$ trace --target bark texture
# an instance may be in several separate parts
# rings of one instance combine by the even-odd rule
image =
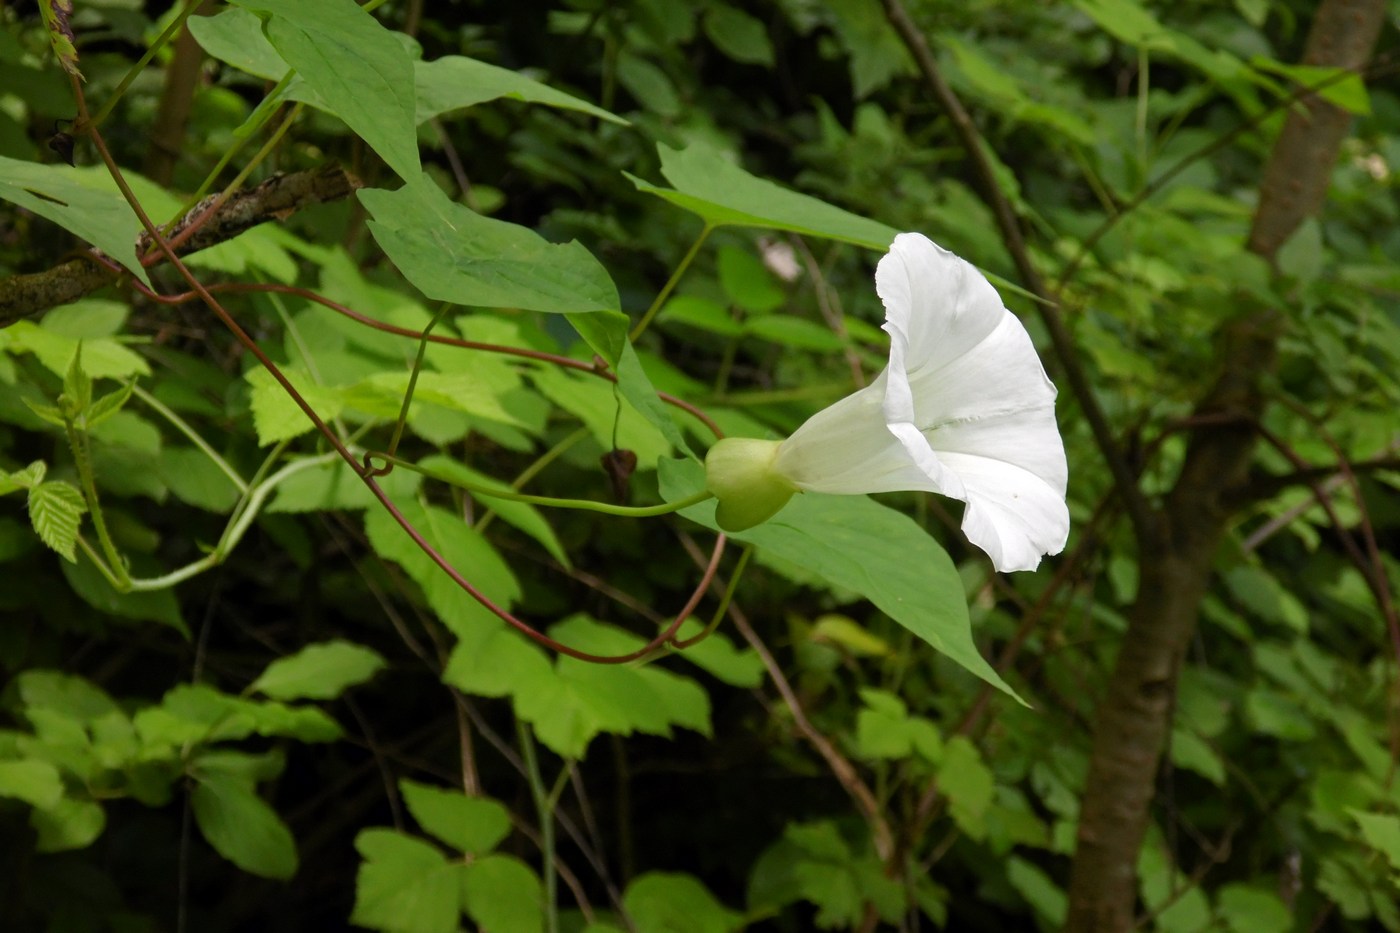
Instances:
[[[252,188],[237,192],[205,218],[217,195],[197,204],[170,232],[169,239],[176,239],[197,223],[199,228],[175,249],[178,255],[193,253],[225,241],[269,220],[282,219],[298,209],[346,197],[361,184],[337,165],[316,170],[276,176]],[[117,277],[110,269],[90,259],[76,258],[44,271],[0,279],[0,329],[64,303],[72,302],[113,282]],[[151,245],[149,236],[143,233],[137,241],[137,255],[145,253]]]
[[[1182,473],[1145,534],[1140,535],[1140,584],[1121,649],[1097,715],[1093,749],[1082,802],[1065,929],[1068,933],[1125,933],[1133,929],[1137,897],[1136,861],[1148,828],[1156,778],[1171,722],[1175,685],[1184,654],[1195,630],[1200,604],[1210,582],[1215,553],[1230,524],[1232,498],[1246,482],[1256,438],[1253,426],[1266,405],[1259,382],[1272,367],[1281,316],[1274,309],[1257,309],[1232,318],[1219,333],[1223,373],[1198,405]],[[1351,122],[1350,115],[1314,96],[1289,115],[1265,171],[1247,248],[1271,261],[1304,220],[1321,209],[1336,159]],[[1362,69],[1371,54],[1384,18],[1384,0],[1322,0],[1312,24],[1304,60],[1309,65]]]

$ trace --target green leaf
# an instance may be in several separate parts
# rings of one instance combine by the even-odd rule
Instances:
[[[913,65],[906,47],[891,27],[881,7],[862,0],[826,0],[825,4],[835,19],[836,31],[841,43],[850,54],[849,66],[856,98],[862,98],[887,84],[893,77],[913,71]]]
[[[293,655],[273,661],[248,688],[248,692],[260,692],[277,700],[300,699],[334,699],[350,687],[367,681],[386,664],[378,653],[359,645],[339,640],[328,642],[310,645]]]
[[[481,929],[496,933],[540,933],[545,927],[545,906],[542,886],[534,871],[518,859],[502,854],[493,854],[470,862],[464,869],[461,905]]]
[[[47,464],[41,460],[35,460],[25,468],[5,474],[0,474],[0,495],[23,489],[31,489],[42,483],[47,471]]]
[[[1384,855],[1389,862],[1393,871],[1400,872],[1400,818],[1394,815],[1370,813],[1352,809],[1351,814],[1361,829],[1362,835],[1368,844]]]
[[[460,913],[461,867],[451,863],[436,848],[420,840],[386,829],[367,829],[358,834],[355,847],[365,859],[357,874],[355,903],[350,920],[352,924],[395,933],[456,933]]]
[[[901,625],[975,675],[1013,696],[1014,692],[984,660],[974,644],[961,580],[948,554],[909,517],[863,496],[834,496],[806,493],[797,496],[770,521],[733,536],[837,586],[861,594]],[[703,487],[703,468],[695,463],[662,460],[659,473],[663,498],[673,502]],[[683,515],[717,532],[712,501],[682,510]]]
[[[457,851],[473,855],[482,855],[492,850],[511,832],[510,814],[500,802],[486,798],[469,797],[458,791],[439,788],[404,779],[399,782],[399,788],[411,814],[424,830]]]
[[[728,245],[718,250],[717,267],[721,286],[732,301],[747,312],[762,314],[773,311],[784,303],[786,296],[762,261],[751,251]]]
[[[628,175],[639,190],[651,193],[699,215],[708,225],[768,228],[843,241],[882,251],[887,250],[898,232],[894,228],[859,216],[825,202],[753,176],[709,146],[696,143],[681,151],[659,144],[662,174],[674,187],[668,190]]]
[[[94,428],[119,412],[132,395],[134,388],[134,381],[129,381],[121,387],[100,397],[90,405],[84,420],[87,428]]]
[[[0,761],[0,796],[21,800],[36,808],[47,809],[57,806],[63,795],[63,785],[59,770],[50,762],[37,760],[19,760],[15,761]]]
[[[421,588],[429,605],[447,627],[460,639],[474,639],[482,633],[506,629],[508,625],[482,606],[423,552],[384,509],[370,509],[365,516],[366,535],[378,556],[397,562]],[[499,606],[507,609],[521,596],[521,588],[510,568],[486,539],[465,523],[461,516],[446,510],[409,501],[401,506],[402,514],[437,552],[485,596]]]
[[[1007,862],[1007,880],[1035,910],[1036,914],[1051,927],[1057,928],[1062,925],[1067,913],[1068,899],[1064,890],[1052,880],[1044,870],[1021,858],[1012,856]]]
[[[751,649],[738,650],[725,635],[713,633],[702,641],[683,650],[679,656],[727,685],[749,689],[755,688],[762,683],[765,673],[762,660],[757,653]],[[678,634],[681,640],[694,637],[701,631],[701,625],[693,619],[684,624]]]
[[[349,465],[339,458],[323,466],[309,467],[291,475],[278,484],[276,495],[265,511],[295,513],[330,510],[359,510],[378,507],[379,501]],[[422,476],[406,469],[398,469],[377,480],[381,488],[397,502],[415,498],[422,483]]]
[[[137,260],[135,248],[136,238],[141,229],[140,221],[125,200],[113,190],[104,170],[79,169],[61,165],[44,165],[0,156],[0,198],[16,204],[57,224],[83,240],[97,247],[148,286],[150,282],[146,272]]]
[[[446,56],[430,62],[415,63],[416,119],[420,124],[440,115],[499,98],[508,98],[582,112],[613,123],[628,125],[628,121],[580,99],[557,90],[514,71],[462,56]]]
[[[1219,754],[1202,738],[1194,731],[1178,727],[1173,730],[1170,749],[1172,763],[1178,767],[1193,771],[1220,787],[1225,786],[1226,774],[1224,763]]]
[[[166,446],[161,449],[159,456],[159,478],[171,492],[183,502],[216,513],[228,513],[238,501],[240,493],[223,470],[201,450],[188,446]]]
[[[265,446],[296,437],[316,428],[294,399],[265,368],[257,367],[248,371],[244,377],[251,384],[251,406],[254,419],[254,426],[260,445]],[[339,389],[318,384],[303,369],[283,368],[283,373],[302,397],[325,422],[338,416],[344,405],[344,392]]]
[[[623,897],[623,905],[639,930],[673,933],[724,933],[742,926],[742,916],[726,909],[694,876],[676,873],[650,872],[633,879]]]
[[[836,352],[845,348],[845,342],[826,327],[806,319],[784,315],[770,315],[752,319],[745,327],[745,334],[787,347],[818,352]]]
[[[267,803],[260,798],[251,784],[226,773],[195,773],[196,782],[191,793],[191,803],[196,822],[205,838],[215,850],[240,868],[258,876],[282,880],[290,878],[296,872],[297,860],[295,842],[288,828]]]
[[[618,82],[636,99],[641,108],[665,119],[673,119],[682,113],[684,105],[674,84],[665,71],[649,60],[629,51],[625,51],[618,57],[616,68]]]
[[[519,684],[514,693],[516,714],[532,725],[539,741],[563,757],[581,759],[592,739],[602,731],[626,736],[636,732],[668,736],[674,724],[709,735],[709,696],[693,681],[654,665],[635,667],[596,664],[561,655],[552,672],[536,671],[532,682]],[[637,649],[644,643],[639,637],[577,614],[548,630],[551,637],[572,647],[598,655],[621,655]]]
[[[589,346],[613,368],[618,380],[618,389],[631,406],[643,415],[675,448],[689,456],[695,457],[661,400],[643,368],[628,335],[628,320],[621,312],[604,312],[587,314],[569,314],[569,321]],[[656,457],[644,457],[639,451],[639,461],[651,464]],[[605,448],[611,447],[610,442],[601,441]]]
[[[77,351],[78,339],[59,330],[49,329],[46,319],[43,325],[37,325],[29,321],[20,321],[0,332],[0,348],[8,347],[11,351],[32,352],[44,367],[59,377],[65,376]],[[151,370],[143,358],[113,338],[83,338],[83,368],[91,378],[127,378],[134,375],[149,375]]]
[[[28,670],[18,676],[17,681],[20,696],[26,708],[52,711],[85,724],[121,711],[116,701],[102,689],[83,677],[45,670]]]
[[[833,821],[814,822],[787,826],[782,838],[763,854],[751,875],[749,887],[750,910],[774,909],[804,899],[819,907],[815,922],[816,927],[823,929],[849,928],[859,924],[869,902],[885,920],[895,920],[904,908],[904,894],[899,884],[884,875],[879,862],[871,852],[855,852]]]
[[[620,305],[615,285],[599,262],[579,243],[552,244],[528,228],[484,217],[452,201],[426,174],[418,173],[398,190],[362,189],[356,194],[372,216],[369,227],[376,241],[405,277],[428,297],[460,305],[525,309],[549,312],[581,312],[618,309]]]
[[[1257,933],[1264,930],[1286,930],[1291,926],[1293,918],[1291,911],[1275,891],[1238,883],[1224,885],[1217,894],[1217,911],[1224,920],[1231,933]]]
[[[1256,56],[1250,60],[1250,64],[1260,69],[1287,77],[1300,86],[1305,88],[1318,87],[1317,95],[1354,115],[1367,116],[1372,112],[1368,93],[1361,74],[1343,68],[1285,64],[1263,56]]]
[[[712,3],[706,9],[703,26],[707,36],[726,56],[738,62],[772,67],[774,59],[774,52],[765,27],[760,20],[731,6],[721,3]]]
[[[88,510],[81,492],[65,481],[49,481],[30,488],[28,496],[28,511],[32,527],[43,542],[70,562],[76,563],[75,546],[82,515]]]
[[[81,360],[82,352],[82,342],[80,339],[64,377],[63,393],[77,416],[85,413],[92,403],[92,379],[83,369]]]
[[[239,7],[268,16],[264,29],[268,41],[317,96],[317,104],[339,117],[407,181],[421,173],[417,147],[414,88],[414,63],[406,45],[352,0],[233,0]]]
[[[612,449],[614,438],[619,447],[636,452],[639,469],[648,469],[661,457],[671,455],[673,447],[633,406],[622,404],[621,388],[592,377],[579,375],[559,369],[548,369],[533,373],[531,378],[542,395],[584,423],[596,444],[605,450]]]
[[[118,593],[90,560],[60,564],[69,587],[85,602],[102,613],[119,618],[155,621],[172,627],[186,636],[190,635],[181,614],[179,605],[172,589]]]
[[[503,520],[538,542],[552,557],[566,567],[571,567],[570,559],[544,515],[534,506],[527,503],[489,497],[483,493],[481,497],[485,504]],[[441,475],[467,482],[475,486],[510,491],[510,485],[495,478],[472,469],[444,455],[432,455],[420,461],[420,465]]]
[[[939,785],[950,801],[950,813],[955,823],[972,838],[979,840],[986,836],[984,817],[995,795],[994,777],[985,764],[976,746],[964,736],[955,736],[945,744],[939,770]]]
[[[78,67],[78,57],[75,45],[75,36],[70,22],[74,9],[73,0],[40,0],[39,7],[55,56],[65,71],[81,80],[83,77]]]
[[[187,27],[198,43],[211,56],[255,76],[274,82],[278,82],[288,70],[287,63],[263,34],[262,20],[255,14],[243,9],[232,8],[224,10],[215,16],[192,16],[187,21]]]
[[[105,812],[99,804],[93,801],[65,797],[49,808],[33,810],[30,815],[30,823],[37,833],[36,850],[40,852],[58,852],[85,848],[98,838],[105,826]]]

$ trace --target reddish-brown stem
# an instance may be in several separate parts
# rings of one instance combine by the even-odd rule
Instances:
[[[670,641],[698,604],[714,577],[727,540],[723,534],[717,537],[708,567],[690,598],[671,624],[640,650],[618,656],[593,655],[557,642],[497,605],[468,581],[435,549],[429,544],[356,459],[353,453],[296,389],[288,378],[185,264],[150,218],[129,186],[97,127],[92,125],[84,94],[76,77],[69,77],[79,112],[79,125],[89,136],[112,177],[157,248],[190,286],[192,290],[219,318],[235,337],[260,363],[288,394],[326,440],[361,479],[380,503],[423,552],[461,588],[486,609],[533,641],[560,653],[593,663],[610,664],[626,663],[651,653]]]
[[[616,373],[598,364],[544,351],[474,341],[431,333],[426,335],[421,331],[385,323],[307,289],[291,286],[261,283],[223,283],[204,287],[209,293],[232,293],[273,292],[305,298],[373,329],[399,336],[455,347],[531,359],[591,374],[615,383],[617,379]],[[694,404],[665,392],[658,392],[657,396],[666,404],[684,411],[706,426],[717,439],[724,437],[723,431],[711,417]],[[165,304],[182,304],[202,297],[196,290],[170,295],[159,295],[138,282],[133,282],[134,286],[152,300]],[[103,256],[101,260],[115,269],[120,269]]]

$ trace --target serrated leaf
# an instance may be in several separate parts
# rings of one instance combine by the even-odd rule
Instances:
[[[384,660],[376,651],[348,642],[337,640],[310,645],[293,655],[273,661],[249,687],[247,692],[258,692],[278,700],[299,699],[334,699],[350,687],[367,681],[386,665]]]
[[[726,933],[741,926],[742,916],[726,909],[694,876],[676,873],[650,872],[633,879],[623,897],[623,906],[639,930],[664,931],[671,933]]]
[[[484,501],[501,519],[535,540],[556,560],[566,567],[571,567],[570,559],[549,523],[539,509],[528,503],[490,497],[486,494],[480,494]],[[470,468],[446,456],[435,455],[422,459],[419,465],[424,469],[433,471],[442,477],[455,478],[479,487],[494,488],[511,491],[509,484]]]
[[[878,250],[887,250],[898,232],[893,228],[752,175],[708,146],[695,142],[683,151],[659,145],[662,175],[675,187],[666,189],[627,175],[639,190],[653,194],[695,213],[712,226],[736,226],[783,230],[852,243]]]
[[[4,797],[21,800],[36,808],[47,809],[57,805],[63,794],[62,778],[57,768],[48,761],[32,760],[0,761],[0,797]]]
[[[36,851],[45,853],[74,850],[87,847],[100,835],[105,826],[105,810],[95,801],[65,797],[51,807],[44,809],[35,809],[30,815],[30,824],[36,832]]]
[[[455,933],[458,929],[462,867],[448,861],[440,851],[426,842],[387,829],[369,829],[361,832],[355,839],[355,847],[365,859],[357,873],[355,903],[350,920],[353,924],[396,933]]]
[[[518,859],[502,854],[493,854],[473,861],[464,868],[461,896],[463,908],[480,929],[496,933],[542,933],[545,923],[545,900],[541,883],[534,871]]]
[[[625,735],[640,733],[669,736],[674,725],[709,734],[709,696],[693,681],[654,665],[639,667],[604,666],[561,655],[552,672],[535,671],[532,681],[517,685],[514,695],[516,714],[531,724],[540,742],[563,757],[581,759],[592,739],[601,732]],[[621,655],[640,648],[644,641],[632,634],[577,614],[548,630],[551,638],[596,655]]]
[[[93,171],[61,165],[46,165],[0,156],[0,198],[19,205],[57,224],[83,240],[97,247],[149,286],[147,273],[137,260],[135,249],[136,238],[142,227],[132,209],[120,195],[96,181]]]
[[[28,511],[32,526],[43,542],[70,562],[76,563],[75,546],[82,515],[88,510],[80,490],[63,481],[49,481],[30,488],[28,500]]]
[[[247,371],[244,378],[252,385],[251,402],[255,430],[260,446],[266,446],[301,435],[315,429],[310,419],[288,392],[262,367]],[[306,372],[296,369],[284,368],[283,373],[302,397],[324,421],[335,418],[343,408],[344,392],[340,389],[317,384]]]
[[[227,773],[195,773],[195,783],[190,799],[196,822],[205,838],[215,850],[240,868],[260,877],[285,880],[295,873],[297,866],[296,846],[290,830],[270,806],[258,796],[252,784]]]
[[[62,412],[58,407],[37,402],[27,397],[21,397],[21,400],[27,408],[43,421],[61,428],[66,428],[67,424]]]
[[[416,118],[420,124],[440,115],[499,98],[508,98],[582,112],[613,123],[628,125],[628,121],[596,106],[513,71],[463,56],[446,56],[430,62],[415,62]]]
[[[96,427],[116,413],[122,408],[132,395],[134,388],[134,381],[129,381],[119,388],[102,396],[88,406],[85,423],[89,429]]]
[[[579,243],[552,244],[528,228],[488,218],[452,201],[427,175],[419,173],[399,190],[361,189],[356,194],[372,216],[369,227],[376,241],[407,279],[428,297],[460,305],[511,308],[563,313],[619,309],[620,303],[615,285],[600,263]]]
[[[405,181],[421,173],[416,136],[413,60],[405,44],[352,0],[232,0],[238,7],[269,16],[263,29],[267,39],[287,65],[294,68],[316,98],[316,104],[339,117],[389,164]]]
[[[82,342],[80,339],[64,377],[64,393],[75,414],[81,415],[92,405],[92,379],[82,368]]]
[[[473,855],[482,855],[492,850],[509,834],[511,827],[509,813],[501,803],[491,799],[465,796],[461,791],[438,788],[405,779],[399,782],[399,787],[409,811],[424,831],[460,852]]]
[[[972,673],[1009,694],[1016,695],[977,651],[960,576],[946,552],[913,520],[864,496],[831,496],[809,493],[798,495],[770,521],[730,537],[754,545],[835,585],[859,593],[905,628]],[[698,463],[662,460],[659,473],[663,498],[673,502],[703,488],[703,470]],[[713,501],[682,510],[683,515],[716,531]]]
[[[63,331],[48,328],[46,319],[43,326],[23,319],[5,330],[5,341],[11,351],[32,352],[44,367],[59,377],[63,377],[67,372],[77,351],[78,339]],[[83,339],[83,368],[90,377],[123,379],[136,375],[149,375],[151,370],[143,358],[113,338],[104,337],[93,339]]]
[[[47,470],[47,465],[43,460],[33,462],[23,469],[6,474],[0,474],[0,495],[20,489],[30,489],[42,483]]]

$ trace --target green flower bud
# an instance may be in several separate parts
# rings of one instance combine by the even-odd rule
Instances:
[[[780,444],[776,441],[742,438],[728,438],[718,441],[709,451],[705,459],[706,487],[718,500],[716,519],[721,529],[731,532],[742,531],[765,521],[780,510],[797,490],[796,486],[773,470],[773,465]]]

